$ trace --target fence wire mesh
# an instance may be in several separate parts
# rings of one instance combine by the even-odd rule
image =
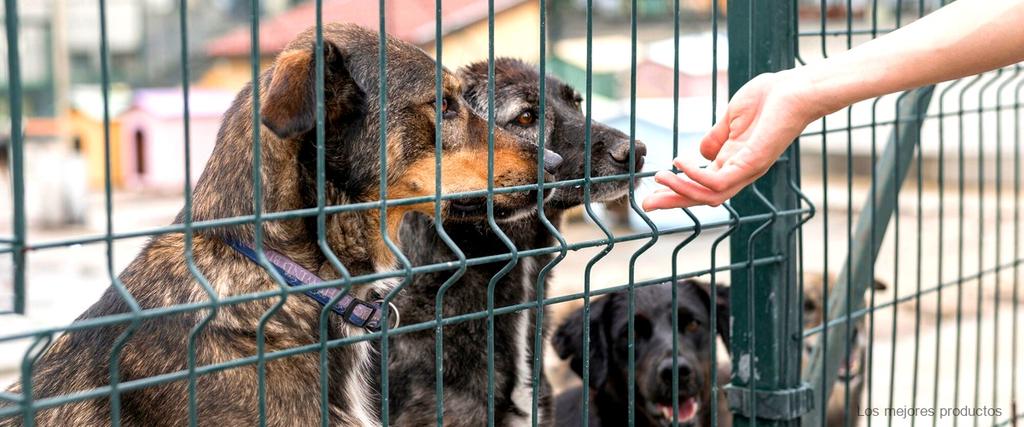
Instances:
[[[19,1],[5,0],[6,45],[7,49],[9,223],[0,251],[11,256],[10,303],[1,318],[0,347],[11,356],[14,386],[0,393],[0,425],[55,425],[84,413],[101,415],[82,424],[202,424],[213,422],[211,402],[239,402],[226,424],[552,425],[551,402],[577,386],[581,423],[602,409],[594,397],[608,391],[607,370],[622,370],[622,425],[649,425],[652,410],[664,424],[680,424],[694,393],[682,385],[691,367],[670,356],[667,400],[653,403],[645,387],[650,329],[647,289],[670,288],[670,355],[690,351],[693,344],[682,337],[693,320],[677,309],[693,296],[665,283],[698,278],[705,290],[708,369],[699,423],[709,425],[1016,424],[1020,418],[1021,273],[1021,65],[860,103],[815,122],[762,179],[722,206],[648,215],[638,205],[655,170],[673,168],[667,156],[697,155],[693,130],[711,126],[725,105],[718,75],[727,72],[730,95],[756,75],[798,66],[847,49],[901,27],[946,3],[906,0],[749,0],[709,1],[706,14],[687,14],[682,1],[623,1],[627,19],[615,25],[594,16],[601,4],[532,0],[539,77],[556,73],[577,86],[582,142],[573,153],[558,152],[564,120],[553,113],[553,80],[537,78],[530,179],[503,186],[506,111],[496,44],[502,34],[496,23],[511,2],[485,0],[483,78],[477,111],[450,93],[445,54],[464,55],[445,45],[455,0],[429,2],[433,37],[418,46],[431,51],[430,119],[476,114],[486,124],[480,156],[456,165],[482,173],[482,187],[452,186],[450,127],[430,123],[429,144],[420,144],[428,189],[417,193],[393,186],[397,175],[408,174],[406,156],[394,154],[395,137],[412,131],[404,105],[413,90],[401,80],[408,58],[394,56],[392,30],[410,0],[367,2],[352,7],[375,9],[373,49],[358,50],[373,63],[353,73],[367,104],[358,111],[379,125],[364,131],[373,142],[359,166],[369,174],[338,177],[336,90],[337,64],[353,62],[324,17],[325,0],[313,0],[310,128],[305,203],[281,209],[279,140],[264,123],[269,87],[260,0],[249,2],[247,72],[252,83],[237,96],[234,121],[248,130],[237,182],[223,183],[215,195],[238,203],[228,216],[197,211],[201,191],[193,184],[195,81],[189,24],[197,2],[177,1],[181,106],[181,212],[171,225],[125,229],[118,226],[112,74],[107,0],[96,0],[103,138],[102,233],[30,236],[27,218],[25,104],[22,94],[21,59],[40,54],[19,42]],[[27,273],[34,257],[65,250],[98,251],[113,308],[95,309],[72,321],[32,321],[34,293],[48,294],[51,285]],[[623,171],[594,170],[609,141],[597,137],[608,56],[624,64]],[[139,239],[151,239],[135,262],[182,269],[181,298],[154,299],[114,252]],[[256,286],[235,287],[243,273],[225,272],[209,262],[210,240],[246,239],[262,272]],[[646,73],[642,13],[670,15],[667,78]],[[551,332],[576,313],[580,316],[578,376],[550,348]],[[279,252],[292,256],[280,230],[300,230],[301,262],[324,280],[295,284],[275,260]],[[348,328],[334,307],[354,297],[371,300],[380,311],[379,328]],[[592,321],[617,296],[622,305],[620,337]],[[427,418],[402,418],[412,382],[423,386]],[[209,337],[229,320],[240,352],[221,355]],[[87,338],[90,357],[45,360],[76,336]],[[639,97],[653,78],[670,87],[668,104],[649,104]],[[622,367],[591,359],[608,340],[622,345]],[[662,139],[642,138],[648,117],[671,110]],[[472,222],[448,220],[455,203],[482,203]],[[618,222],[601,188],[613,185],[627,195]],[[549,176],[552,154],[581,166],[576,174]],[[508,221],[502,199],[529,198],[527,213]],[[412,210],[427,220],[411,241],[400,216]],[[272,371],[296,360],[307,362],[294,384]],[[371,194],[339,199],[358,179],[375,182]],[[576,68],[555,50],[578,35]],[[53,386],[68,370],[89,372],[89,381]],[[683,68],[697,60],[707,64],[709,78],[697,81]],[[552,204],[550,192],[579,195],[573,206]],[[372,240],[339,243],[338,226]],[[244,389],[220,388],[224,378],[243,373]],[[701,59],[687,50],[687,36],[700,32]],[[288,404],[304,405],[314,395],[300,419],[286,418]],[[627,49],[613,50],[606,37],[625,34]],[[356,388],[337,371],[365,371]],[[727,305],[715,304],[716,288],[728,284]],[[349,349],[362,358],[347,364],[336,355]],[[138,358],[153,359],[158,368],[138,370]],[[319,306],[304,296],[331,290]],[[291,328],[297,339],[282,341],[281,328]],[[352,255],[373,251],[380,264]],[[699,86],[703,95],[687,98],[688,86]],[[171,248],[152,256],[153,247],[170,241]]]

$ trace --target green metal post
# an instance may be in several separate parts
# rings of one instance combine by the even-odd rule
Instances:
[[[734,263],[748,262],[747,266],[732,271],[731,312],[733,381],[727,388],[729,402],[734,414],[736,426],[760,425],[779,426],[796,426],[801,415],[810,409],[810,390],[800,382],[799,358],[781,356],[785,354],[799,354],[801,342],[795,338],[800,328],[797,315],[787,315],[786,310],[800,310],[795,304],[784,304],[783,301],[797,301],[796,266],[799,258],[790,232],[796,225],[799,217],[776,214],[798,208],[798,195],[789,184],[799,173],[793,160],[799,154],[795,143],[770,170],[752,186],[745,189],[731,200],[731,205],[741,217],[770,213],[769,220],[741,224],[730,237],[731,256]],[[728,4],[729,60],[729,83],[731,95],[756,75],[792,68],[795,59],[794,4],[791,0],[732,0]],[[748,261],[769,256],[781,256],[779,262],[756,266]]]
[[[20,67],[17,1],[7,0],[5,4],[5,20],[8,51],[8,83],[10,103],[10,139],[9,152],[13,207],[12,225],[14,229],[14,240],[12,245],[13,267],[14,272],[13,279],[14,296],[13,311],[19,314],[25,314],[25,259],[26,227],[24,197],[23,148],[22,103],[22,92]]]

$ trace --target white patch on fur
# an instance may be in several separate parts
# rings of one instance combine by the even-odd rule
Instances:
[[[402,278],[388,278],[386,279],[378,280],[372,283],[370,287],[375,295],[386,295],[402,282]],[[387,270],[377,270],[380,271],[390,271],[391,269]]]
[[[532,396],[532,388],[530,380],[532,374],[529,364],[530,355],[527,351],[528,347],[530,316],[530,310],[522,310],[514,315],[518,316],[515,333],[516,350],[515,359],[516,363],[515,367],[516,383],[511,396],[513,404],[528,415],[519,419],[510,419],[509,425],[530,425],[533,413]],[[533,283],[531,276],[536,262],[534,258],[528,257],[520,260],[524,273],[522,280],[523,290],[528,293],[532,288]],[[539,420],[539,424],[543,424],[543,420]]]
[[[376,405],[380,400],[378,392],[370,386],[372,380],[371,375],[373,371],[371,353],[375,349],[369,341],[360,341],[347,346],[353,353],[354,360],[358,361],[356,368],[350,370],[350,374],[345,378],[343,388],[348,403],[349,417],[356,420],[358,426],[375,427],[381,426]],[[395,279],[383,279],[363,288],[372,290],[374,294],[385,295],[393,289],[399,282]],[[365,329],[345,324],[345,336],[351,337],[368,333]],[[359,292],[364,297],[368,292]]]
[[[372,368],[371,363],[371,357],[372,345],[366,341],[360,341],[349,346],[358,365],[355,369],[349,370],[350,374],[345,379],[345,383],[343,387],[345,396],[348,401],[349,416],[357,421],[360,426],[376,427],[381,425],[376,413],[375,402],[379,399],[373,399],[377,392],[370,387],[371,382],[370,373]],[[357,336],[367,333],[364,329],[346,325],[346,336]]]

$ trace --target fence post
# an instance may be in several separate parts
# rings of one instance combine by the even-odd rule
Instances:
[[[24,314],[26,309],[25,268],[26,225],[24,195],[24,173],[23,169],[24,159],[23,148],[24,138],[22,118],[23,110],[19,33],[19,21],[17,0],[5,0],[5,21],[7,41],[8,81],[10,108],[10,138],[9,155],[13,209],[12,225],[14,234],[12,249],[14,275],[13,280],[14,295],[13,308],[14,313]]]
[[[752,264],[731,272],[732,383],[726,387],[735,425],[797,426],[801,415],[810,410],[813,404],[810,389],[800,381],[799,361],[801,348],[796,267],[798,259],[793,231],[800,217],[791,215],[773,215],[769,221],[741,224],[730,238],[731,257],[734,263],[746,261]],[[796,40],[796,12],[793,0],[731,0],[728,5],[729,75],[730,96],[757,74],[793,68]],[[798,144],[793,144],[769,172],[730,201],[731,205],[741,217],[795,210],[798,206],[798,197],[791,184],[799,181],[797,164]],[[753,259],[783,255],[782,262],[753,267]]]

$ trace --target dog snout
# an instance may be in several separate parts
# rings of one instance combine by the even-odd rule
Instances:
[[[544,167],[545,171],[551,174],[555,174],[558,168],[563,162],[563,158],[558,154],[550,150],[546,149],[544,151]]]
[[[628,139],[620,139],[609,152],[612,159],[624,168],[628,168],[630,152],[630,140]],[[644,159],[647,152],[645,144],[638,140],[634,143],[635,151],[635,170],[640,171],[644,164]]]
[[[658,365],[659,373],[659,377],[665,384],[671,384],[673,375],[673,360],[676,360],[678,364],[678,376],[680,383],[684,383],[692,374],[692,366],[683,358],[667,358]]]

